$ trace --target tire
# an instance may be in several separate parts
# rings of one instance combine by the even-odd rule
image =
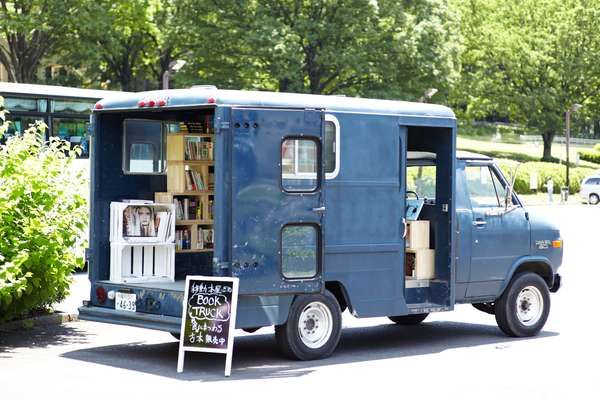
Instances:
[[[598,204],[600,201],[600,197],[596,194],[590,194],[589,199],[589,204],[594,205]]]
[[[421,314],[415,314],[400,316],[392,316],[388,317],[390,320],[399,325],[415,325],[419,324],[425,320],[430,313],[423,313]]]
[[[550,309],[550,300],[549,291],[546,282],[538,275],[534,273],[523,273],[515,276],[500,298],[496,301],[495,310],[496,321],[500,329],[509,336],[518,337],[525,337],[537,335],[544,325],[548,317]]]
[[[275,327],[275,337],[279,348],[283,355],[290,358],[304,361],[325,358],[331,355],[339,343],[341,332],[341,312],[340,307],[336,299],[329,291],[322,294],[301,295],[296,298],[290,308],[287,323]]]

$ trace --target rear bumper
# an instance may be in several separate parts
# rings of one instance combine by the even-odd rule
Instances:
[[[561,288],[562,283],[562,279],[561,275],[557,273],[557,274],[554,275],[553,284],[550,288],[550,292],[555,293]]]
[[[84,320],[124,325],[170,332],[179,333],[181,328],[181,319],[176,317],[136,312],[118,311],[113,309],[101,307],[87,306],[83,306],[78,309],[80,319]]]

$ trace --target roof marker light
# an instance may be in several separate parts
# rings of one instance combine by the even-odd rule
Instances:
[[[156,103],[155,100],[149,100],[148,102],[148,106],[150,107],[154,107]]]
[[[103,109],[104,107],[102,103],[98,102],[97,102],[94,107],[97,110]]]
[[[140,100],[139,102],[138,100],[138,107],[144,107],[146,106],[146,102],[144,100]]]
[[[159,99],[157,103],[158,106],[161,107],[166,106],[167,102],[165,99]]]
[[[214,97],[210,97],[207,99],[207,103],[212,104],[216,103],[216,99]]]

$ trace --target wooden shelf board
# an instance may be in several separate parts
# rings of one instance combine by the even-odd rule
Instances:
[[[180,250],[176,250],[176,253],[202,253],[213,252],[214,249],[210,248],[211,249],[190,249]]]
[[[166,192],[169,193],[173,196],[188,196],[207,195],[214,195],[214,191],[188,191],[184,192]]]
[[[182,137],[180,136],[189,137],[194,137],[209,138],[213,138],[215,134],[205,133],[186,133],[180,132],[178,133],[169,133],[168,136],[177,137]]]
[[[167,160],[167,164],[171,164],[196,165],[205,165],[210,166],[214,165],[214,160]]]

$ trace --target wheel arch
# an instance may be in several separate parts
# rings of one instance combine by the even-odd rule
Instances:
[[[346,290],[344,286],[341,282],[337,281],[326,281],[325,284],[325,289],[331,292],[337,300],[342,313],[348,308],[351,312],[353,310],[351,304],[349,297]]]
[[[554,273],[550,261],[544,257],[526,257],[519,260],[512,266],[503,283],[499,295],[502,295],[512,279],[518,274],[526,272],[532,272],[538,274],[545,281],[550,289],[554,283]]]

